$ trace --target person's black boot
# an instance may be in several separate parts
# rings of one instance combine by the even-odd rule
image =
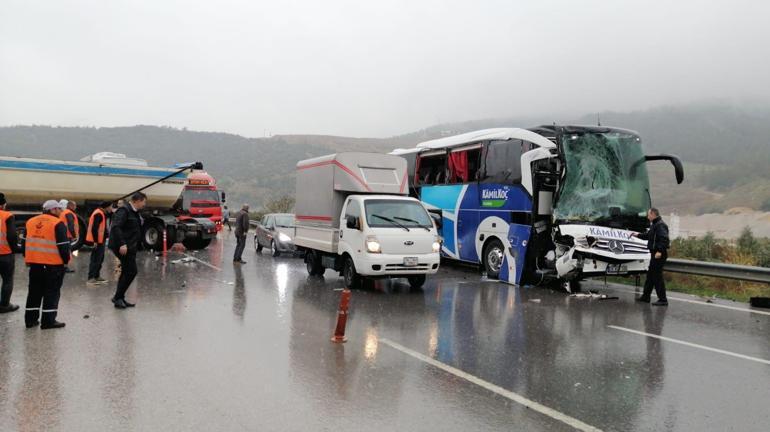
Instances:
[[[9,304],[4,306],[0,306],[0,313],[8,313],[13,312],[19,309],[19,306],[14,304]]]
[[[668,304],[667,300],[659,300],[651,304],[654,306],[668,306]]]
[[[34,321],[36,322],[29,323],[25,323],[26,328],[28,329],[36,327],[40,324],[39,321]]]
[[[126,307],[131,308],[136,306],[136,304],[132,303],[127,302],[129,301],[123,300],[123,304],[124,303]]]
[[[65,323],[54,320],[53,322],[41,324],[41,329],[52,329],[61,328],[65,327]]]
[[[112,301],[115,307],[116,308],[120,309],[124,309],[128,307],[123,299],[117,299],[113,298]]]

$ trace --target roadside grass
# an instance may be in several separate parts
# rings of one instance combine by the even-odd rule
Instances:
[[[666,281],[666,288],[668,292],[676,292],[693,295],[705,298],[716,298],[748,303],[750,297],[770,297],[770,285],[703,276],[663,273]],[[607,281],[631,286],[635,286],[635,279],[631,277],[627,278],[621,277],[609,277]],[[645,278],[643,276],[640,281],[640,287],[643,286]]]

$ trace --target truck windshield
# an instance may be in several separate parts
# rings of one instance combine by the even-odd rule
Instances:
[[[643,217],[650,205],[649,182],[640,138],[633,134],[616,132],[569,134],[564,136],[562,143],[565,166],[565,174],[554,210],[554,216],[557,220],[580,221],[598,223],[608,220],[635,220]]]
[[[214,205],[218,206],[220,202],[219,194],[216,190],[206,189],[185,189],[183,193],[183,208],[188,209],[192,207],[192,202],[195,201],[197,206],[201,206],[206,207],[210,205]],[[199,205],[197,202],[201,202]]]
[[[366,218],[367,224],[371,227],[385,227],[398,228],[400,227],[380,217],[383,217],[397,221],[401,225],[407,227],[432,227],[432,220],[423,207],[418,202],[405,200],[378,200],[374,199],[365,201]]]

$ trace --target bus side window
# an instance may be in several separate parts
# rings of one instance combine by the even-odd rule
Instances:
[[[420,185],[425,185],[444,184],[446,180],[446,164],[447,158],[445,153],[428,156],[421,156],[419,162],[418,175],[417,175]]]
[[[479,180],[481,146],[473,149],[454,151],[449,154],[449,179],[448,183],[466,183]]]
[[[521,158],[523,143],[521,140],[500,140],[492,141],[487,145],[484,160],[484,174],[482,178],[482,182],[489,183],[514,184],[519,184],[521,180]]]

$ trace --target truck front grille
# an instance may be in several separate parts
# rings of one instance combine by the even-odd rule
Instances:
[[[388,264],[384,267],[386,272],[394,272],[425,271],[429,269],[429,264],[419,264],[415,266],[406,266],[402,264]]]

